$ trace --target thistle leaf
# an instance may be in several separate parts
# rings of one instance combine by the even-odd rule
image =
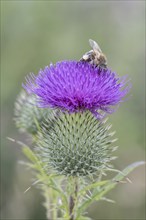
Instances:
[[[110,181],[106,180],[104,181],[96,182],[89,185],[85,187],[79,191],[79,195],[83,195],[89,190],[95,189],[96,188],[100,186],[102,186],[108,183]]]
[[[26,157],[33,163],[38,163],[39,160],[38,159],[34,152],[27,146],[25,146],[25,148],[24,146],[22,150]]]
[[[145,162],[143,161],[138,161],[140,162],[136,162],[132,164],[127,167],[121,172],[116,175],[113,179],[107,182],[108,183],[104,185],[104,186],[100,188],[100,192],[98,187],[98,190],[93,193],[90,199],[88,199],[84,202],[82,204],[78,209],[77,214],[77,216],[80,216],[83,211],[94,201],[96,200],[97,201],[101,199],[106,194],[116,186],[119,182],[120,181],[125,178],[128,174],[136,168],[140,166],[145,164]]]
[[[139,162],[135,162],[126,167],[123,171],[115,176],[115,178],[113,178],[113,180],[118,181],[120,181],[132,171],[136,168],[142,165],[146,164],[146,162],[144,161],[137,161]]]

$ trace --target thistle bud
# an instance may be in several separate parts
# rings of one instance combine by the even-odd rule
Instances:
[[[38,108],[36,105],[36,97],[33,95],[31,95],[27,94],[23,89],[18,96],[16,101],[15,106],[14,112],[15,116],[14,120],[15,120],[17,128],[22,132],[28,132],[26,133],[36,134],[41,126],[45,121],[48,117],[50,118],[52,114],[50,114],[52,110],[53,109],[45,108]]]

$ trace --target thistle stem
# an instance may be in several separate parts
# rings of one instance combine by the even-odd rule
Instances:
[[[73,213],[74,207],[75,203],[74,205],[74,200],[73,196],[70,196],[69,201],[69,208],[70,220],[74,220],[74,214]]]
[[[51,207],[51,204],[56,204],[56,198],[55,194],[52,189],[51,189],[47,187],[45,187],[44,190],[44,195],[46,200],[45,204],[46,210],[47,219],[50,220],[56,220],[57,218],[57,210],[55,206],[53,207]]]
[[[71,196],[70,194],[69,201],[69,213],[70,217],[69,220],[75,220],[75,208],[77,200],[78,192],[78,184],[77,177],[73,177],[73,192]]]

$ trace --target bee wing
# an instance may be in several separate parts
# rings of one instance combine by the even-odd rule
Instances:
[[[99,46],[96,42],[91,39],[89,39],[89,43],[93,50],[98,52],[102,53],[102,52]]]

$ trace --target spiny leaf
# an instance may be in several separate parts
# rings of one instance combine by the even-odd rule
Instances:
[[[77,215],[78,216],[80,216],[83,210],[85,210],[92,202],[96,200],[100,200],[103,196],[104,195],[116,186],[120,180],[121,181],[126,176],[133,170],[137,167],[138,167],[145,164],[145,162],[143,161],[138,161],[140,162],[136,162],[132,164],[127,167],[121,172],[115,176],[112,180],[107,182],[108,183],[104,185],[104,186],[100,188],[100,192],[99,189],[99,187],[97,191],[94,191],[94,194],[92,194],[91,199],[89,199],[82,203],[82,205],[78,208]]]
[[[59,185],[59,184],[56,183],[54,178],[59,176],[57,174],[53,174],[47,175],[43,170],[41,163],[39,159],[29,147],[24,147],[23,150],[24,153],[30,161],[32,161],[33,164],[35,169],[36,169],[40,172],[37,175],[37,179],[38,179],[43,183],[49,187],[53,189],[57,192],[58,192],[62,199],[63,203],[67,206],[68,203],[66,195],[65,196],[64,192]]]
[[[38,159],[36,155],[34,153],[29,147],[25,146],[25,148],[24,146],[22,150],[25,155],[30,161],[34,163],[38,163]]]
[[[115,178],[113,178],[113,180],[118,181],[120,181],[132,171],[136,168],[140,166],[145,164],[146,162],[144,161],[137,161],[139,162],[135,162],[126,167],[123,171],[115,176]]]
[[[45,164],[40,161],[40,160],[32,150],[27,146],[26,146],[22,148],[23,152],[28,159],[32,162],[33,168],[34,169],[38,171],[40,174],[41,172],[41,174],[43,178],[47,175],[46,174],[44,170],[44,168]]]
[[[102,186],[106,184],[107,184],[108,180],[106,180],[104,181],[96,182],[89,185],[85,187],[79,191],[79,195],[84,195],[82,194],[86,193],[87,190],[90,190],[96,188],[100,186]]]

